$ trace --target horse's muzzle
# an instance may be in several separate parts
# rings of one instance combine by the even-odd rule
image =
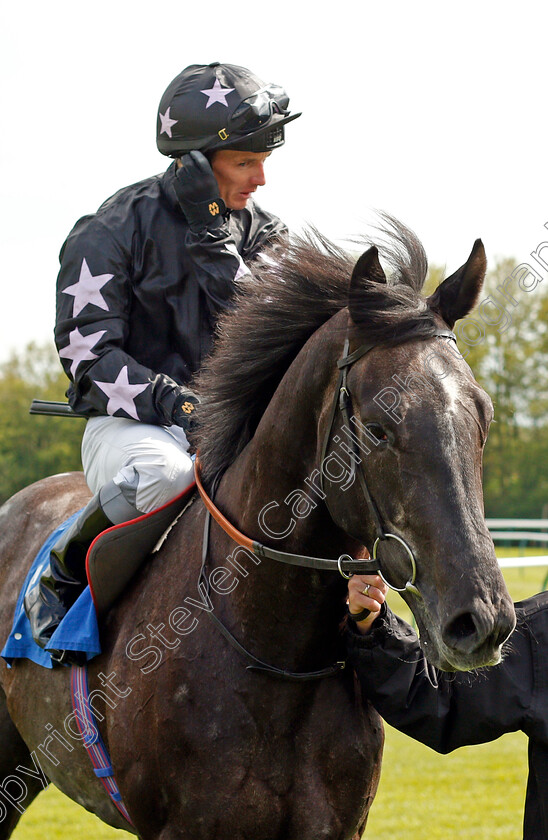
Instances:
[[[475,602],[469,610],[463,609],[448,617],[441,628],[441,638],[443,655],[451,666],[457,670],[465,670],[495,664],[500,661],[501,647],[515,629],[515,613],[511,601],[505,599],[497,609],[483,602]]]

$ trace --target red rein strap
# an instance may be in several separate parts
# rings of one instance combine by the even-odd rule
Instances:
[[[347,580],[350,574],[372,574],[376,572],[378,567],[378,562],[371,559],[355,559],[346,554],[342,554],[337,560],[329,558],[322,558],[285,552],[268,547],[257,541],[247,537],[232,525],[218,509],[208,495],[203,487],[200,476],[200,465],[199,458],[197,455],[195,465],[195,474],[196,484],[203,502],[207,510],[219,525],[229,536],[233,540],[256,556],[306,568],[311,568],[326,571],[339,571]]]
[[[305,672],[294,672],[274,666],[260,659],[248,651],[212,612],[207,612],[209,617],[227,640],[248,662],[247,670],[262,672],[281,679],[299,682],[320,679],[338,675],[345,667],[346,661],[338,661],[327,667],[318,670]],[[195,472],[196,484],[207,511],[227,534],[237,543],[258,556],[270,556],[274,559],[279,559],[285,562],[293,562],[297,560],[307,560],[312,559],[293,555],[287,555],[273,551],[270,555],[268,549],[260,544],[246,537],[233,526],[228,521],[214,504],[205,491],[201,482],[199,460],[197,455],[195,465]]]
[[[201,470],[198,454],[195,461],[195,479],[200,495],[205,506],[211,515],[224,531],[237,543],[254,553],[254,542],[239,531],[228,521],[211,500],[203,487],[200,474]]]

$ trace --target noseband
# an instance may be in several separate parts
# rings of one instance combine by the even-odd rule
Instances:
[[[363,469],[355,467],[362,464],[356,440],[352,438],[353,455],[350,466],[353,485],[356,475],[375,527],[376,535],[370,559],[356,559],[347,554],[340,555],[338,559],[321,558],[280,551],[267,546],[244,535],[229,522],[219,510],[206,492],[201,482],[199,457],[196,457],[195,471],[196,483],[207,512],[202,557],[201,581],[205,582],[205,566],[208,548],[210,516],[214,519],[232,540],[261,559],[265,558],[292,565],[326,571],[337,571],[347,580],[354,574],[378,573],[389,588],[398,592],[408,592],[420,597],[420,593],[415,584],[417,573],[416,561],[412,550],[406,541],[398,535],[385,531],[379,511],[368,487]],[[365,343],[349,354],[349,340],[347,336],[344,343],[343,356],[336,362],[340,372],[335,392],[321,454],[321,466],[327,456],[338,412],[340,411],[344,422],[350,429],[350,416],[351,396],[347,381],[349,368],[378,344],[374,342]],[[411,565],[411,574],[404,587],[399,588],[388,581],[380,568],[381,563],[377,553],[380,542],[390,539],[396,541],[404,548]],[[345,665],[341,662],[320,671],[304,673],[295,673],[276,668],[256,658],[245,649],[211,611],[208,614],[224,635],[251,663],[247,668],[264,671],[289,679],[312,679],[337,674]],[[456,336],[452,331],[438,329],[431,335],[456,341]],[[320,486],[328,511],[330,506],[323,488],[323,472],[320,468]]]

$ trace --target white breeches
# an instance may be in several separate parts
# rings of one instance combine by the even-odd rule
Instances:
[[[129,419],[105,416],[88,419],[82,441],[82,461],[87,484],[94,494],[112,480],[119,486],[127,503],[143,513],[149,512],[165,504],[185,490],[194,480],[193,460],[188,453],[189,445],[183,430],[177,426],[166,427],[151,425]]]

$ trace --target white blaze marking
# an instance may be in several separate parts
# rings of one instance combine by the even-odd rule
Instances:
[[[455,377],[450,375],[451,376],[444,377],[440,382],[446,393],[448,398],[448,403],[444,409],[448,412],[455,413],[457,409],[457,403],[459,399],[461,391]]]

